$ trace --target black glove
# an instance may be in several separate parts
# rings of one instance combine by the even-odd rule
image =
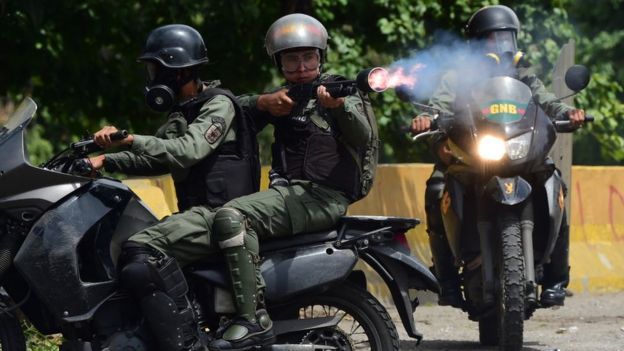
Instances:
[[[272,170],[269,171],[269,188],[273,188],[277,186],[287,186],[289,185],[289,181],[280,174],[279,175],[278,171],[272,169]]]

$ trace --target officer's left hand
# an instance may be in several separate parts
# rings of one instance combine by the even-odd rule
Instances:
[[[580,127],[583,123],[585,119],[585,111],[581,109],[573,109],[567,112],[567,114],[570,122],[573,127]]]
[[[317,94],[320,105],[326,108],[337,108],[343,106],[345,100],[343,97],[337,98],[333,98],[329,93],[324,86],[320,85],[317,89]]]
[[[117,132],[119,130],[113,126],[106,126],[94,134],[93,139],[95,143],[99,146],[104,149],[116,146],[125,145],[131,145],[133,141],[133,135],[128,135],[125,139],[121,140],[114,140],[116,141],[111,140],[111,135]]]
[[[99,155],[92,157],[91,157],[88,159],[91,164],[93,169],[97,171],[98,170],[102,169],[104,166],[105,155],[101,154],[103,155]]]

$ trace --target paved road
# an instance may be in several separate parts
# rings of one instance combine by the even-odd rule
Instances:
[[[559,309],[538,310],[530,320],[525,322],[525,351],[624,351],[624,291],[623,293],[598,295],[578,294],[567,299],[565,306]],[[496,348],[487,348],[479,346],[477,324],[468,320],[465,313],[449,307],[440,307],[431,303],[418,307],[414,315],[419,331],[424,334],[424,339],[420,346],[407,336],[395,312],[391,312],[401,336],[401,350],[407,351],[452,350],[475,351],[496,350]]]

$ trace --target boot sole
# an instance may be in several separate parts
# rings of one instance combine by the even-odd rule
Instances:
[[[209,346],[208,349],[210,351],[246,351],[255,349],[260,350],[268,346],[273,344],[276,340],[275,336],[271,331],[271,335],[267,335],[255,344],[236,348],[225,348],[227,349],[219,348],[214,348]],[[254,335],[248,337],[253,339]]]

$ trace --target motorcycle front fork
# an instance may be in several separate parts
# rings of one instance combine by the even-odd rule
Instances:
[[[497,217],[492,217],[492,208],[487,209],[485,204],[482,199],[479,204],[479,214],[488,214],[483,217],[479,216],[477,226],[480,242],[481,259],[483,279],[483,302],[487,305],[494,304],[497,278],[495,275],[494,263],[496,258],[493,254],[495,249],[493,244],[492,235],[495,235],[495,231],[496,227],[491,219]],[[524,205],[521,211],[520,222],[522,236],[526,287],[526,300],[532,304],[537,302],[537,289],[534,259],[533,232],[534,228],[532,200],[528,200]]]

